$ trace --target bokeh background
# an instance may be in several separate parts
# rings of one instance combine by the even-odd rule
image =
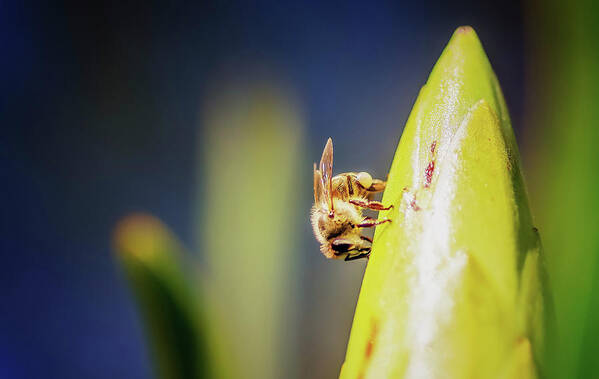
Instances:
[[[384,179],[414,100],[455,27],[471,24],[478,33],[503,88],[522,153],[532,206],[546,250],[561,338],[560,361],[551,368],[554,377],[589,378],[597,373],[599,290],[596,256],[599,252],[599,160],[596,151],[599,141],[599,62],[597,10],[591,1],[503,2],[492,4],[478,1],[342,2],[233,1],[177,2],[2,2],[0,6],[0,126],[0,166],[2,193],[0,352],[0,378],[151,378],[152,364],[135,301],[114,255],[111,235],[118,221],[131,212],[147,212],[162,220],[186,247],[191,274],[199,292],[220,301],[221,338],[234,347],[237,365],[254,363],[242,377],[336,378],[344,355],[365,262],[344,263],[325,261],[312,237],[307,217],[312,199],[312,162],[318,160],[327,137],[335,142],[335,171],[366,170]]]

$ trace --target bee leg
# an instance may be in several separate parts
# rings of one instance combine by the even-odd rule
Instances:
[[[374,241],[369,237],[361,235],[360,237],[361,239],[369,242],[371,243]]]
[[[386,182],[378,179],[373,179],[373,181],[371,185],[367,190],[372,193],[380,192],[384,190],[386,186]]]
[[[376,201],[365,201],[357,199],[350,199],[349,202],[354,205],[364,208],[366,208],[379,211],[382,210],[388,210],[394,207],[393,206],[393,205],[386,207],[380,202]]]
[[[375,220],[371,218],[367,217],[363,220],[363,222],[362,223],[355,225],[358,227],[371,227],[376,226],[382,224],[386,222],[391,222],[391,220],[386,218],[381,220]]]
[[[369,258],[370,253],[370,249],[369,248],[367,253],[362,253],[355,255],[352,256],[348,254],[345,258],[344,260],[347,261],[355,260],[363,258]]]

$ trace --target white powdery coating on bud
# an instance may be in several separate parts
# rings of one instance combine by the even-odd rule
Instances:
[[[431,369],[431,344],[438,339],[437,334],[451,321],[447,316],[453,314],[452,309],[454,305],[451,294],[458,285],[468,262],[468,256],[465,251],[452,251],[452,203],[455,196],[457,173],[459,165],[458,149],[465,135],[470,117],[469,113],[451,140],[446,137],[446,150],[442,152],[441,165],[438,169],[438,181],[434,187],[430,205],[422,210],[421,233],[413,251],[417,251],[413,263],[413,269],[417,274],[410,286],[410,312],[408,316],[407,337],[411,352],[410,358],[405,377],[422,379],[439,377],[439,373]]]

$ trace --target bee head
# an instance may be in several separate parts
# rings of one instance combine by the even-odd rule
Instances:
[[[336,252],[334,253],[337,255],[344,253],[346,253],[355,248],[354,243],[353,245],[350,241],[343,239],[335,239],[331,244],[331,249]]]

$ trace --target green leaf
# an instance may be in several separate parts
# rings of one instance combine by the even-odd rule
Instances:
[[[205,261],[203,288],[205,296],[210,302],[211,342],[216,348],[215,360],[216,374],[218,378],[259,378],[264,379],[289,377],[295,363],[293,329],[289,326],[294,324],[296,298],[289,296],[295,286],[293,271],[301,252],[298,247],[298,232],[301,228],[296,215],[303,213],[297,189],[302,188],[303,140],[303,122],[298,108],[288,91],[270,82],[260,81],[247,84],[233,84],[211,94],[203,112],[203,131],[199,150],[202,154],[202,170],[198,178],[199,196],[197,229],[202,257]]]
[[[123,268],[137,302],[149,342],[156,373],[159,378],[168,379],[187,379],[212,377],[209,370],[205,338],[202,333],[202,320],[198,311],[198,301],[185,277],[180,245],[160,221],[148,215],[132,215],[120,222],[115,231],[115,245],[118,261]]]
[[[529,82],[528,94],[526,162],[529,166],[530,192],[535,197],[530,199],[542,233],[555,300],[557,331],[556,348],[560,352],[552,363],[551,378],[588,378],[597,377],[599,370],[597,355],[599,348],[599,238],[599,160],[596,153],[599,142],[599,56],[595,47],[599,36],[599,2],[592,0],[579,0],[567,3],[558,0],[542,1],[529,1],[530,10],[525,20],[528,27],[527,59],[529,68],[526,76]]]
[[[536,378],[541,367],[548,300],[545,291],[543,260],[538,235],[533,225],[520,167],[519,155],[506,106],[499,85],[475,32],[469,26],[457,29],[420,93],[403,133],[389,175],[382,203],[395,205],[393,209],[380,215],[394,221],[377,228],[371,258],[366,269],[341,378]]]

